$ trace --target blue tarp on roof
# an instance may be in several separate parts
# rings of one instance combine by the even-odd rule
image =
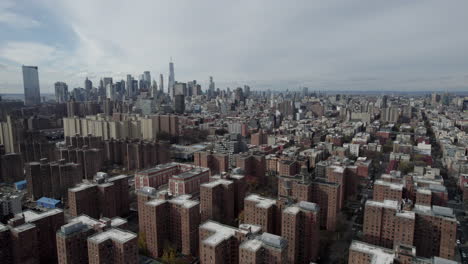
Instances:
[[[48,208],[56,208],[61,205],[61,201],[59,200],[54,199],[46,197],[39,198],[36,202],[38,206]]]
[[[27,184],[26,180],[21,180],[23,181],[19,181],[14,183],[15,187],[17,190],[21,190],[26,189],[27,185]]]

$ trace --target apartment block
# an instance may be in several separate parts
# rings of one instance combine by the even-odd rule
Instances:
[[[244,203],[244,223],[260,226],[264,232],[270,233],[274,234],[279,233],[277,229],[278,214],[277,210],[278,210],[275,199],[271,199],[257,195],[258,194],[251,194],[245,198]]]
[[[75,217],[82,214],[88,215],[94,218],[98,218],[102,215],[104,217],[112,217],[129,214],[129,203],[128,176],[124,175],[120,175],[106,179],[102,178],[92,182],[84,182],[68,190],[68,202],[70,215]]]
[[[297,202],[304,201],[312,202],[318,204],[321,209],[319,213],[320,217],[320,224],[322,228],[332,231],[336,229],[336,222],[337,216],[341,209],[340,203],[341,185],[318,178],[309,181],[304,175],[297,175],[293,177],[278,177],[278,194],[279,198],[284,198],[291,199]]]
[[[364,237],[364,241],[370,243],[388,248],[392,248],[400,244],[411,245],[417,249],[418,256],[427,257],[435,256],[450,259],[454,259],[455,250],[454,245],[455,245],[457,226],[456,219],[452,209],[446,207],[422,205],[416,204],[412,211],[402,210],[402,205],[396,201],[386,200],[382,202],[369,200],[366,204],[363,229]]]
[[[209,180],[209,169],[182,163],[170,162],[172,163],[161,164],[149,169],[147,169],[140,171],[135,174],[135,187],[137,190],[143,187],[149,187],[158,188],[169,183],[170,179],[172,179],[171,183],[172,191],[175,193],[182,193],[187,194],[193,192],[199,193],[199,183],[208,182]]]
[[[239,263],[263,264],[264,263],[278,264],[287,263],[288,259],[287,257],[288,251],[288,241],[280,236],[268,233],[262,233],[264,234],[255,237],[255,238],[244,241],[239,247]]]
[[[349,251],[348,263],[353,264],[372,264],[376,263],[383,264],[392,264],[396,263],[403,264],[411,264],[415,263],[422,264],[455,264],[459,262],[437,257],[425,258],[417,257],[417,251],[415,247],[406,245],[399,245],[392,249],[377,246],[360,241],[354,240],[351,244]]]
[[[282,227],[281,236],[288,241],[288,259],[289,263],[294,263],[303,264],[310,263],[318,259],[320,219],[319,214],[320,209],[318,205],[314,203],[302,201],[294,205],[285,208],[282,213]]]
[[[252,231],[224,225],[213,221],[208,221],[199,226],[199,231],[200,251],[199,255],[201,264],[239,264],[239,247],[242,242],[246,241],[251,234]]]
[[[138,250],[137,235],[131,232],[115,228],[114,228],[95,234],[87,239],[88,251],[88,258],[89,264],[134,264],[138,263]]]
[[[194,155],[194,164],[201,167],[208,168],[210,169],[211,175],[213,175],[228,171],[229,167],[229,155],[222,153],[215,153],[206,151],[202,151],[200,152],[195,152]]]
[[[58,264],[73,264],[88,263],[88,248],[87,241],[88,237],[111,228],[126,228],[127,224],[127,220],[117,217],[112,219],[104,218],[96,220],[86,215],[81,215],[70,220],[68,224],[62,226],[56,233],[57,248]]]
[[[198,227],[200,223],[200,202],[191,200],[189,195],[183,195],[170,199],[167,193],[158,194],[154,188],[149,187],[145,187],[137,191],[140,236],[143,235],[146,241],[147,249],[150,255],[155,258],[162,257],[165,242],[169,241],[176,249],[184,254],[196,256],[198,253]]]
[[[217,179],[207,183],[201,184],[200,189],[201,222],[204,222],[208,220],[212,220],[226,224],[231,224],[237,216],[235,213],[235,208],[234,203],[236,202],[235,198],[235,193],[234,182],[229,180],[223,179]]]
[[[32,198],[34,200],[44,197],[59,199],[66,197],[66,190],[69,188],[82,181],[81,165],[74,163],[67,163],[63,160],[56,162],[50,162],[46,159],[41,159],[41,162],[30,162],[25,165],[26,176],[28,193]]]

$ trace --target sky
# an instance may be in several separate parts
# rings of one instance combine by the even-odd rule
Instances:
[[[112,77],[116,80],[123,79],[127,73],[137,76],[148,69],[154,78],[163,73],[166,85],[171,56],[175,66],[175,80],[182,82],[197,80],[206,89],[209,76],[213,76],[217,87],[223,89],[229,87],[233,88],[246,84],[254,90],[294,90],[306,86],[311,90],[433,91],[466,91],[468,86],[468,0],[441,1],[437,0],[418,1],[398,0],[328,0],[324,1],[302,0],[242,0],[230,1],[208,0],[166,0],[0,0],[0,93],[23,93],[21,65],[38,65],[41,92],[52,92],[55,81],[65,81],[71,88],[84,86],[84,79],[88,76],[96,87],[101,77]]]

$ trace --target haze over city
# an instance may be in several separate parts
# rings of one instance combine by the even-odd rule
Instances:
[[[219,86],[224,88],[247,84],[258,89],[287,90],[306,86],[314,90],[440,90],[459,91],[464,89],[468,80],[468,35],[464,34],[468,19],[466,12],[468,3],[462,0],[448,1],[337,1],[233,1],[137,1],[59,1],[3,0],[0,4],[0,93],[20,93],[22,88],[20,65],[38,65],[41,72],[40,84],[43,92],[52,92],[55,81],[66,81],[70,87],[83,87],[83,78],[88,77],[95,82],[105,75],[118,79],[147,70],[155,74],[168,74],[168,62],[172,56],[180,81],[198,80],[206,90],[209,76],[214,76]]]

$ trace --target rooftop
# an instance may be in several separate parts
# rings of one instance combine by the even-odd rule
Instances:
[[[40,219],[53,215],[58,214],[63,212],[63,210],[59,209],[54,209],[43,212],[35,212],[31,210],[27,210],[23,212],[16,215],[17,216],[24,216],[25,222],[33,222]]]
[[[393,200],[384,200],[383,202],[379,201],[372,200],[368,200],[367,202],[366,200],[366,207],[367,205],[372,206],[383,207],[391,209],[393,209],[397,210],[398,208],[398,202]]]
[[[252,194],[245,198],[246,201],[252,201],[257,203],[256,206],[262,208],[268,208],[276,204],[276,200],[263,197],[255,194]]]
[[[170,200],[169,202],[175,204],[179,205],[185,208],[190,208],[195,206],[199,204],[200,202],[195,200],[191,200],[191,195],[180,195]]]
[[[205,244],[207,244],[211,246],[215,246],[224,241],[230,238],[235,235],[237,229],[229,226],[223,225],[219,223],[212,221],[208,221],[206,222],[200,226],[200,228],[213,232],[213,234],[202,241]]]
[[[217,179],[217,180],[205,183],[204,182],[201,186],[205,187],[212,188],[219,185],[225,185],[232,184],[233,182],[229,180],[223,179]]]
[[[105,241],[109,239],[122,243],[124,243],[133,239],[137,237],[137,235],[131,232],[127,231],[120,230],[120,229],[113,228],[106,231],[97,234],[88,238],[88,242],[89,241],[96,243],[100,243]]]
[[[374,264],[393,264],[395,255],[392,250],[376,246],[362,242],[353,240],[349,249],[371,255],[371,263]]]

